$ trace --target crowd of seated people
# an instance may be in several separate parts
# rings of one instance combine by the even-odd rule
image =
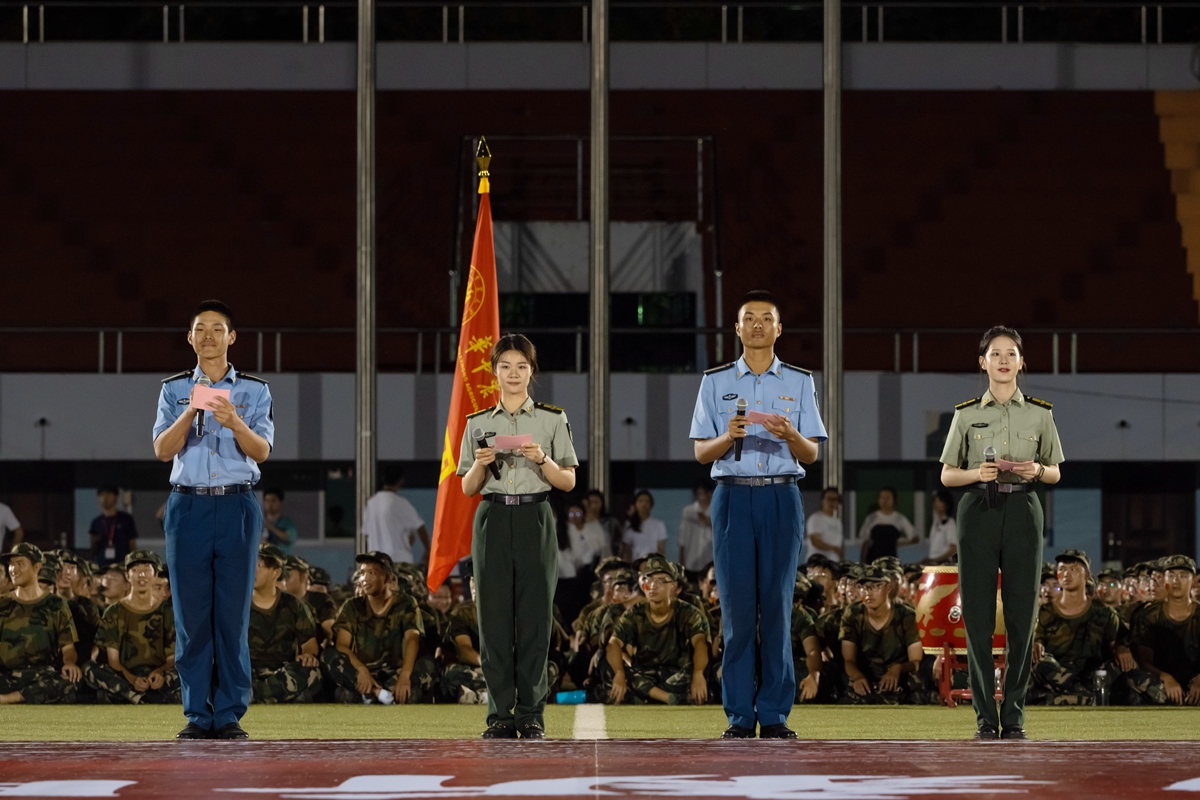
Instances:
[[[270,543],[260,547],[248,628],[255,703],[486,703],[487,693],[480,666],[478,625],[469,574],[430,593],[423,568],[374,551],[359,555],[349,585],[332,585],[329,574]],[[0,580],[0,703],[178,703],[180,688],[174,668],[174,623],[169,578],[157,553],[138,548],[104,569],[69,550],[44,552],[23,541],[4,554]],[[1200,584],[1193,559],[1180,555],[1093,576],[1087,554],[1068,549],[1047,565],[1036,629],[1030,703],[1087,705],[1101,695],[1116,704],[1200,705]],[[548,668],[552,692],[583,691],[588,701],[613,704],[720,704],[722,647],[720,592],[711,564],[692,573],[656,552],[631,561],[612,555],[598,561],[587,603],[567,620],[557,611]],[[924,653],[916,626],[921,567],[886,556],[867,564],[836,561],[816,552],[796,575],[791,637],[798,704],[926,704],[938,702],[935,656]]]

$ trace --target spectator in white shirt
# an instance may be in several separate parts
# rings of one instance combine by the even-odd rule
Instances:
[[[24,540],[24,533],[23,528],[10,507],[4,503],[0,503],[0,544],[3,544],[3,552],[7,552],[12,546]],[[8,532],[12,532],[13,537],[11,542],[5,542]]]
[[[949,490],[941,489],[934,494],[932,506],[933,519],[929,535],[929,557],[920,563],[928,565],[937,565],[953,559],[957,553],[957,530],[955,518],[955,501]]]
[[[385,552],[397,563],[414,563],[413,543],[419,537],[425,549],[426,559],[429,551],[429,535],[419,514],[409,501],[397,493],[404,485],[404,473],[401,467],[389,467],[383,473],[383,488],[369,499],[363,514],[363,527],[367,540],[367,549]]]
[[[693,491],[694,502],[683,509],[679,529],[679,560],[684,566],[690,579],[696,580],[713,560],[712,541],[712,524],[709,515],[709,509],[715,485],[711,479],[705,478],[695,484]]]
[[[639,490],[635,495],[624,530],[622,548],[623,559],[632,562],[655,553],[663,553],[666,547],[667,533],[664,523],[660,520],[651,517],[654,501],[652,494],[646,490]]]
[[[566,619],[574,619],[587,602],[592,576],[591,567],[598,557],[594,544],[586,536],[585,512],[581,503],[577,501],[568,504],[564,520],[555,512],[558,544],[558,580],[555,602]]]
[[[593,489],[587,493],[583,501],[583,506],[585,514],[585,537],[597,547],[601,558],[611,557],[618,549],[616,543],[619,538],[620,525],[606,511],[604,494],[598,490]]]
[[[895,489],[889,487],[880,490],[878,497],[878,509],[867,516],[860,530],[860,538],[863,542],[860,561],[865,564],[884,556],[897,556],[899,547],[912,545],[919,542],[919,534],[916,534],[911,522],[895,508],[897,496]]]
[[[840,494],[836,488],[830,486],[822,493],[821,510],[808,517],[806,524],[808,546],[805,556],[805,560],[816,554],[824,555],[832,561],[839,562],[844,558],[844,538],[843,523],[839,516]]]

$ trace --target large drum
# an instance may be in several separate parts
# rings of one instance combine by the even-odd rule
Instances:
[[[945,645],[949,645],[953,653],[964,656],[967,652],[966,636],[961,604],[957,566],[926,566],[923,570],[916,610],[918,630],[925,654],[942,654]],[[998,578],[997,587],[995,630],[993,641],[993,654],[1004,654],[1006,645],[1006,632],[1003,620],[1003,611]]]

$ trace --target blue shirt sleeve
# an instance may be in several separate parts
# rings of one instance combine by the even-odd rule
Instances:
[[[161,388],[158,404],[156,420],[153,428],[152,441],[156,440],[163,432],[176,422],[186,406],[179,405],[169,384],[164,383]]]
[[[804,391],[801,396],[802,400],[801,407],[799,432],[806,438],[815,439],[819,442],[827,441],[828,436],[819,413],[815,383],[811,376],[806,376]]]
[[[274,442],[273,402],[268,384],[263,383],[253,410],[246,415],[245,422],[252,431],[261,436],[267,441],[272,451]]]
[[[714,438],[722,433],[718,421],[719,417],[716,407],[715,400],[714,377],[709,375],[703,375],[695,406],[689,436],[693,439],[709,439]]]

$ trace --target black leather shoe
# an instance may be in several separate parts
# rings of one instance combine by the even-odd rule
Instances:
[[[761,725],[759,731],[759,739],[798,739],[797,734],[785,725],[784,723],[769,725]]]
[[[190,722],[176,735],[176,739],[183,740],[205,740],[213,738],[211,730],[204,728],[194,722]]]
[[[755,738],[755,730],[737,725],[730,725],[721,735],[720,739],[751,739]]]
[[[980,724],[974,736],[974,740],[985,741],[993,741],[999,739],[999,731],[997,727],[987,722]]]
[[[1022,726],[1015,725],[1005,726],[999,737],[1003,740],[1027,740],[1027,736]]]
[[[517,739],[517,734],[516,729],[511,725],[499,723],[492,723],[481,735],[481,739]]]
[[[244,740],[249,739],[249,734],[236,722],[232,722],[214,730],[212,738],[223,740]]]
[[[539,723],[527,723],[520,726],[520,738],[526,740],[546,740],[544,729]]]

